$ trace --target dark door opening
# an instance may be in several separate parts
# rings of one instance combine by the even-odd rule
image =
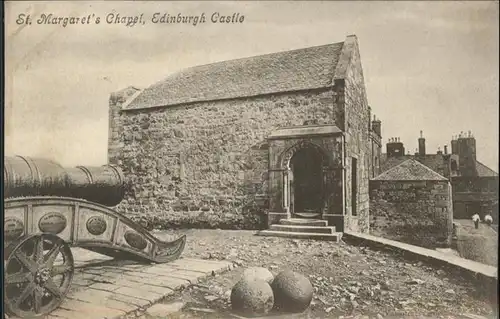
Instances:
[[[322,161],[321,157],[315,149],[309,148],[303,148],[296,153],[292,158],[290,162],[290,166],[293,174],[293,192],[292,213],[298,217],[308,217],[315,218],[320,216],[324,205],[323,194],[323,184]]]

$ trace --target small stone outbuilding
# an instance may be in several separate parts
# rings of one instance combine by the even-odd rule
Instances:
[[[476,154],[476,139],[471,132],[459,134],[451,139],[451,153],[448,149],[448,145],[445,144],[443,150],[439,149],[434,153],[426,149],[426,140],[421,131],[421,135],[417,142],[418,147],[413,154],[405,153],[405,145],[398,139],[392,137],[386,145],[386,153],[381,154],[380,172],[384,172],[397,165],[409,159],[414,159],[450,180],[452,186],[454,219],[470,219],[477,212],[483,220],[486,214],[491,214],[494,220],[494,224],[498,224],[498,209],[497,204],[499,196],[499,174],[479,161]]]
[[[450,245],[453,229],[452,192],[449,180],[416,160],[409,159],[381,174],[370,181],[370,225],[372,234],[420,246],[432,248]]]

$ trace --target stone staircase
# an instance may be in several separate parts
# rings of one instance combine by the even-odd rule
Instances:
[[[279,224],[272,224],[269,229],[260,231],[256,235],[263,236],[269,236],[290,238],[299,239],[312,239],[339,242],[342,237],[342,232],[336,232],[335,226],[328,226],[327,220],[295,218],[289,219],[282,219]]]

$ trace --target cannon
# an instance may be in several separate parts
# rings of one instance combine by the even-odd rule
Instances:
[[[185,246],[186,237],[182,236],[172,241],[161,241],[148,232],[145,228],[113,209],[124,197],[124,179],[121,170],[117,166],[85,167],[65,168],[52,160],[16,156],[5,158],[4,165],[4,304],[6,312],[11,315],[23,318],[43,317],[60,306],[70,288],[75,268],[71,247],[79,247],[119,259],[135,260],[141,262],[166,263],[179,258]]]

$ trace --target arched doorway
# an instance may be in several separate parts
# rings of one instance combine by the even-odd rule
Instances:
[[[315,218],[320,217],[324,206],[324,185],[322,165],[323,165],[323,159],[322,155],[318,149],[309,145],[305,145],[294,153],[289,163],[290,181],[290,210],[292,216],[306,218]]]

